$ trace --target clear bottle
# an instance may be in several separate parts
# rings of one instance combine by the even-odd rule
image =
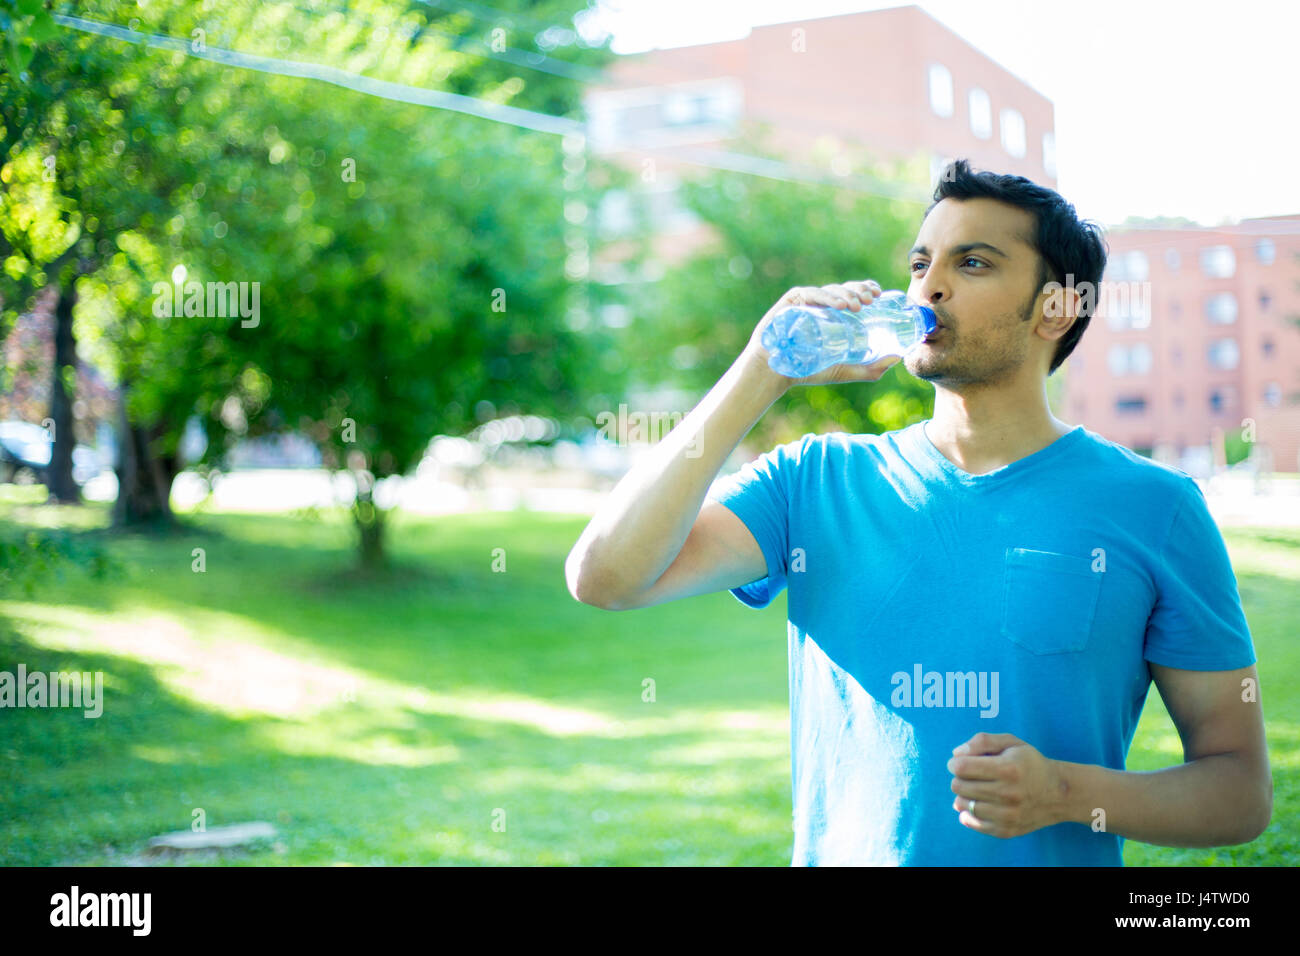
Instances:
[[[886,291],[857,312],[808,305],[792,306],[774,316],[760,337],[761,344],[769,353],[769,366],[780,374],[796,378],[806,377],[838,364],[870,364],[887,355],[903,356],[936,329],[936,319],[933,310],[925,306],[912,304],[902,291]]]

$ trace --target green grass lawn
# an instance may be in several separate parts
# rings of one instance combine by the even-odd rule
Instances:
[[[0,595],[0,670],[103,671],[105,711],[97,720],[67,709],[0,709],[0,865],[117,864],[139,853],[153,834],[188,829],[200,810],[208,826],[265,819],[279,828],[278,841],[221,860],[256,864],[789,865],[791,845],[789,744],[784,599],[757,615],[725,593],[619,615],[578,605],[563,588],[563,559],[586,519],[515,512],[428,519],[398,514],[389,541],[402,572],[378,581],[353,571],[353,537],[342,515],[191,514],[186,531],[167,537],[106,537],[103,508],[45,508],[25,490],[0,489],[0,519],[11,525],[78,527],[82,542],[102,541],[115,566],[101,579],[74,567],[33,593]],[[1276,788],[1273,824],[1247,847],[1177,851],[1128,842],[1126,864],[1296,864],[1297,755],[1300,751],[1300,654],[1293,639],[1300,614],[1300,533],[1227,531],[1257,648]],[[1153,689],[1130,756],[1129,769],[1156,769],[1182,760],[1176,733]],[[193,571],[199,547],[206,570]]]

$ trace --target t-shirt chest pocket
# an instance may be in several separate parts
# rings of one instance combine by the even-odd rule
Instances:
[[[1093,570],[1091,558],[1060,553],[1008,547],[1005,558],[1001,635],[1038,655],[1080,652],[1087,648],[1097,609],[1103,575]]]

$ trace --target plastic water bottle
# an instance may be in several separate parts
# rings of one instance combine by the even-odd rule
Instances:
[[[870,364],[887,355],[903,356],[936,329],[936,319],[933,310],[925,306],[911,304],[902,291],[886,291],[857,312],[808,305],[792,306],[774,316],[761,335],[761,344],[769,353],[769,367],[783,375],[796,378],[806,377],[838,364]]]

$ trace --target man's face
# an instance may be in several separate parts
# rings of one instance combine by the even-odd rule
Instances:
[[[1039,283],[1040,258],[1032,244],[1036,222],[1030,212],[990,199],[943,200],[926,216],[909,257],[909,297],[934,309],[939,329],[903,359],[906,369],[915,376],[950,388],[971,384],[996,384],[1016,376],[1029,358],[1032,330],[1036,324],[1023,318],[1039,314],[1041,287]]]

